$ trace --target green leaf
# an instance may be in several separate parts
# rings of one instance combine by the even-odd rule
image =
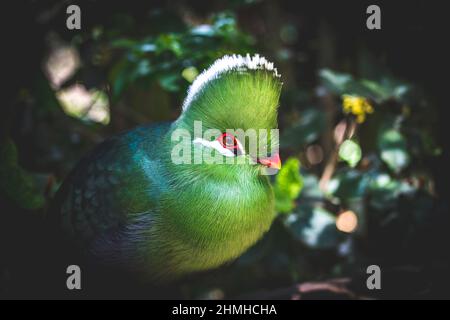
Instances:
[[[371,97],[380,102],[387,99],[392,95],[391,90],[388,90],[390,89],[383,86],[383,85],[377,82],[365,79],[362,79],[360,82],[362,86],[366,88]]]
[[[300,174],[300,161],[295,158],[289,158],[286,162],[281,169],[279,173],[276,177],[276,182],[275,187],[280,191],[288,195],[289,198],[293,199],[297,198],[302,188],[303,184],[302,178]]]
[[[360,96],[373,98],[377,100],[378,96],[378,92],[376,90],[380,90],[377,86],[375,90],[376,83],[370,82],[366,80],[358,81],[354,79],[351,75],[343,73],[339,73],[328,69],[324,69],[319,72],[319,76],[327,89],[334,93],[338,95],[342,95],[344,94]]]
[[[301,118],[290,127],[285,130],[280,140],[281,142],[281,147],[285,148],[288,147],[297,147],[299,148],[305,145],[313,142],[319,138],[323,131],[325,127],[325,118],[323,112],[318,111],[316,108],[311,108],[303,111],[301,115]]]
[[[136,66],[134,72],[134,76],[135,78],[142,77],[146,76],[151,73],[152,69],[151,70],[150,62],[147,60],[140,60]]]
[[[8,140],[0,146],[0,190],[3,192],[19,206],[26,209],[36,209],[42,207],[45,201],[43,196],[39,191],[35,184],[33,176],[20,167],[17,162],[17,150],[15,144],[10,140]]]
[[[357,165],[361,158],[361,149],[359,145],[355,142],[351,140],[345,140],[341,145],[339,149],[339,157],[343,160],[347,162],[350,167],[354,167]]]
[[[299,212],[288,216],[285,221],[285,224],[294,236],[296,238],[308,246],[314,249],[326,249],[335,247],[339,242],[341,236],[336,228],[336,218],[329,212],[321,207],[303,206],[299,206]]]
[[[346,93],[346,90],[350,84],[350,83],[354,81],[353,77],[349,74],[341,73],[336,72],[329,69],[323,69],[319,71],[319,76],[324,84],[330,91],[340,95]]]
[[[276,212],[281,213],[289,213],[294,209],[295,205],[292,199],[290,199],[287,195],[277,192],[275,192],[275,199],[276,197],[275,208]]]
[[[358,198],[363,197],[366,191],[367,187],[369,183],[369,177],[364,175],[360,172],[352,169],[339,172],[331,179],[328,185],[328,192],[336,197],[341,201],[347,202],[354,199]]]
[[[139,47],[139,51],[146,53],[153,52],[155,52],[157,50],[157,46],[153,43],[148,43],[148,42],[146,43],[142,43]]]
[[[393,179],[389,174],[382,172],[377,172],[372,175],[370,185],[369,183],[370,201],[370,205],[377,209],[381,211],[385,211],[389,209],[394,209],[399,195],[404,194],[409,194],[415,191],[417,189],[404,181],[398,181]]]
[[[112,84],[112,93],[113,103],[119,99],[123,92],[129,85],[133,81],[132,77],[133,73],[133,66],[131,62],[126,59],[122,59],[112,67],[108,77],[109,82]]]
[[[179,90],[178,80],[181,78],[177,75],[179,74],[172,73],[168,73],[170,74],[166,74],[162,75],[159,79],[159,82],[161,86],[162,87],[168,91],[173,92],[175,92]]]
[[[187,80],[188,82],[192,83],[198,75],[199,74],[198,69],[192,66],[184,69],[181,74],[183,78]]]
[[[332,92],[338,95],[348,94],[361,96],[375,100],[377,103],[381,103],[391,98],[394,98],[400,101],[404,101],[404,97],[410,90],[410,86],[391,78],[385,77],[379,81],[375,81],[370,79],[354,79],[351,75],[337,72],[327,69],[323,69],[319,72],[319,76],[326,88]]]
[[[174,53],[176,57],[180,57],[181,56],[183,52],[183,48],[180,41],[180,35],[171,33],[169,34],[161,34],[158,38],[156,42],[156,44],[160,52],[162,52],[166,50],[170,51]]]
[[[277,212],[287,213],[291,211],[294,207],[293,201],[298,197],[303,187],[303,180],[300,174],[300,161],[295,158],[289,158],[283,166],[278,174],[275,179],[274,189],[276,200],[276,208]]]
[[[190,32],[192,35],[199,36],[211,37],[215,35],[215,31],[213,27],[209,25],[204,24],[202,25],[196,26],[191,29]]]
[[[378,146],[380,150],[381,154],[380,153],[381,158],[388,166],[392,170],[397,173],[399,172],[408,165],[410,161],[410,157],[407,151],[406,145],[406,141],[402,134],[398,130],[394,129],[388,129],[381,133],[378,139]]]
[[[379,104],[391,98],[393,98],[401,102],[405,103],[406,101],[405,99],[411,90],[410,85],[401,82],[395,79],[385,76],[379,82],[371,81],[366,79],[362,79],[361,82],[366,88],[370,90],[370,94],[373,99],[375,99]]]
[[[311,173],[305,173],[307,172],[303,173],[302,172],[302,177],[304,184],[301,194],[300,197],[299,195],[300,202],[302,198],[314,198],[319,199],[324,197],[324,192],[320,189],[319,184],[319,178],[315,175]]]
[[[116,39],[111,41],[110,45],[114,48],[127,48],[125,49],[133,48],[136,44],[137,42],[134,40],[123,38],[119,38],[121,39]]]

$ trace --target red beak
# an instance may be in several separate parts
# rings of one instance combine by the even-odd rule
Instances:
[[[263,165],[264,165],[269,168],[274,168],[279,170],[281,167],[281,161],[280,157],[278,153],[277,153],[267,158],[262,158],[258,159],[258,163],[260,163]]]

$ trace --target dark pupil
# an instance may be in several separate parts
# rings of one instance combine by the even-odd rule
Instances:
[[[224,141],[225,145],[230,146],[234,146],[234,139],[232,137],[226,136],[228,137],[225,137]]]

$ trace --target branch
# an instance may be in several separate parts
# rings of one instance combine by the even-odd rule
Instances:
[[[350,288],[352,281],[348,278],[338,278],[324,281],[308,282],[297,284],[289,287],[272,290],[270,291],[264,290],[240,296],[238,299],[260,299],[287,300],[285,299],[294,300],[323,299],[342,299],[346,300],[355,299],[367,299],[368,297],[358,294],[351,290]]]

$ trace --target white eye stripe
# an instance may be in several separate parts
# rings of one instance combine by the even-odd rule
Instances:
[[[200,138],[196,138],[192,143],[197,144],[214,149],[224,156],[229,157],[234,157],[235,155],[233,151],[223,147],[218,140],[210,141]]]
[[[236,155],[233,150],[228,149],[222,146],[222,145],[218,140],[210,141],[206,140],[202,138],[195,138],[193,141],[194,144],[198,144],[204,146],[215,149],[217,151],[224,156],[229,157],[235,157]],[[245,154],[241,143],[236,139],[238,147],[239,154]]]

